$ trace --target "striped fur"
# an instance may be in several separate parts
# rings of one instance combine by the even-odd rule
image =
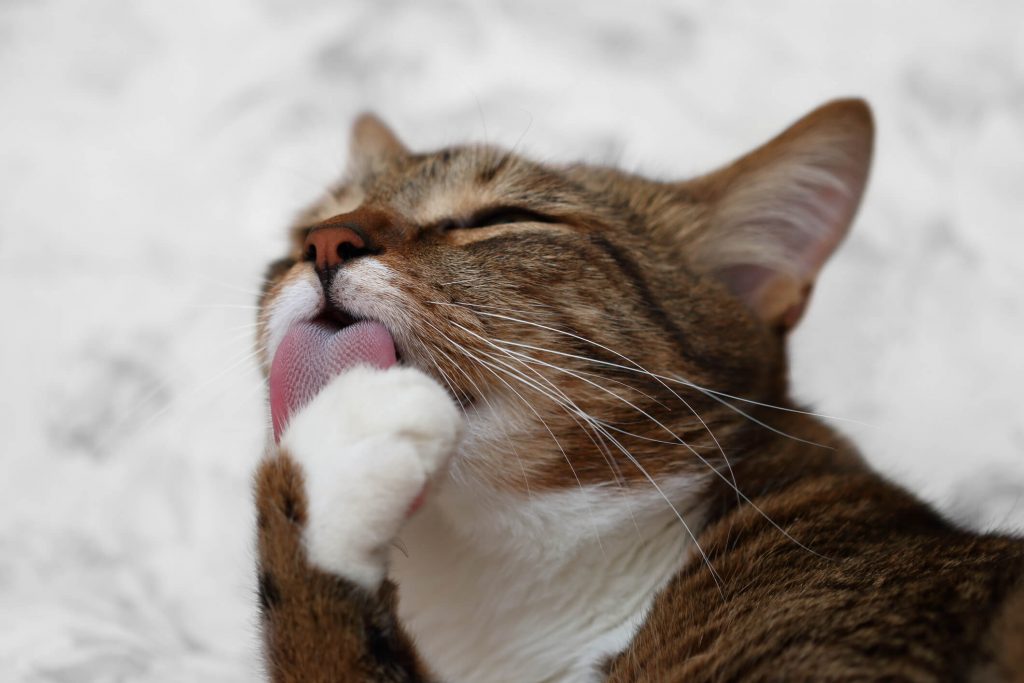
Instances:
[[[350,452],[329,439],[348,412],[306,420],[302,443],[326,449],[313,460],[274,445],[257,474],[259,581],[267,672],[274,681],[701,681],[1024,681],[1024,541],[962,530],[871,470],[848,441],[791,400],[788,393],[786,339],[808,303],[816,276],[850,227],[867,180],[873,141],[873,120],[864,102],[846,99],[820,107],[764,146],[712,174],[666,183],[591,165],[547,166],[490,146],[467,146],[415,154],[373,116],[356,123],[348,175],[329,196],[302,214],[290,233],[289,252],[269,268],[257,336],[265,370],[287,325],[335,310],[380,321],[390,329],[406,372],[416,372],[463,421],[462,436],[432,478],[426,505],[408,524],[400,523],[411,488],[379,484],[404,477],[401,464],[344,483],[349,488],[311,521],[310,491],[330,489]],[[303,257],[303,239],[315,225],[340,214],[390,216],[369,232],[370,254],[346,264],[323,286]],[[309,548],[310,526],[357,525],[365,516],[367,532],[399,548],[368,572],[345,576],[356,547],[339,542],[326,558]],[[385,419],[368,438],[383,464],[402,446]],[[350,389],[372,411],[386,411],[399,398],[367,387]]]

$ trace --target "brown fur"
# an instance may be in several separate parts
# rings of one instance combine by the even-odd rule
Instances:
[[[267,674],[274,683],[307,683],[334,681],[377,683],[412,683],[430,681],[413,647],[394,615],[397,594],[393,584],[386,581],[377,594],[371,594],[343,579],[320,571],[307,562],[300,535],[308,520],[302,471],[286,453],[279,453],[261,463],[256,480],[259,576],[258,587]]]
[[[1022,680],[1024,669],[1024,544],[1019,539],[979,535],[957,528],[906,492],[873,474],[846,440],[797,407],[788,397],[785,334],[801,318],[818,271],[842,238],[866,182],[872,135],[871,113],[857,100],[820,108],[768,144],[718,172],[685,182],[662,183],[586,164],[554,169],[490,147],[461,147],[413,155],[375,118],[356,123],[350,177],[331,196],[305,213],[292,231],[289,255],[269,269],[259,335],[264,342],[267,306],[303,268],[303,244],[309,231],[333,222],[360,223],[374,256],[398,274],[396,298],[384,303],[403,313],[389,324],[402,360],[436,377],[467,410],[496,403],[507,411],[516,449],[482,443],[480,457],[452,464],[462,476],[516,496],[609,482],[625,494],[671,476],[711,474],[701,499],[706,518],[698,539],[709,560],[684,562],[628,648],[608,663],[607,681]],[[389,584],[376,596],[309,566],[298,541],[305,514],[301,472],[284,454],[265,461],[257,478],[261,588],[268,667],[273,680],[423,680],[424,670],[394,614],[395,589]],[[764,235],[787,229],[772,202],[828,218],[835,228],[782,264],[768,259]],[[816,205],[784,178],[816,179],[796,173],[810,166],[837,179],[846,193],[818,188]],[[543,218],[471,228],[467,225],[496,207],[524,207]],[[580,412],[597,417],[614,431],[603,433],[579,421]],[[571,400],[579,412],[567,410],[558,397]]]
[[[989,680],[1013,680],[1024,671],[1012,658],[1024,640],[1020,619],[1011,607],[1024,598],[1024,546],[1019,539],[978,535],[956,528],[901,489],[887,483],[844,452],[828,456],[816,467],[807,467],[813,448],[782,448],[760,462],[749,460],[734,467],[742,491],[760,490],[753,503],[794,538],[789,541],[749,505],[736,507],[731,491],[721,490],[719,500],[724,510],[699,537],[721,579],[721,592],[708,572],[695,563],[680,573],[665,591],[631,647],[611,664],[609,681],[810,681],[889,680],[924,681],[981,680],[983,670],[999,666],[1000,675]],[[999,616],[1016,622],[998,626],[1001,643],[991,637]],[[777,476],[791,468],[791,476]]]

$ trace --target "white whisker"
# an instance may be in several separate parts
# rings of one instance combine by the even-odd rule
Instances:
[[[488,406],[492,413],[496,415],[496,411],[486,395],[480,388],[476,382],[469,373],[459,366],[446,352],[435,345],[431,344],[433,349],[447,358],[453,367],[463,375],[471,385],[479,398]],[[511,438],[506,425],[502,424],[501,427],[505,437],[506,443],[513,453],[516,458],[521,470],[528,498],[532,500],[532,492],[530,487],[526,469],[522,459]]]
[[[632,372],[639,372],[656,380],[687,406],[702,423],[715,442],[724,459],[725,454],[711,430],[693,408],[666,385],[664,380],[675,381],[702,392],[765,428],[794,440],[829,449],[830,447],[787,434],[756,419],[693,383],[652,373],[619,352],[580,336],[543,325],[507,316],[476,311],[480,315],[488,315],[523,324],[532,325],[570,336],[603,349],[633,364],[637,369],[605,361],[516,342],[486,339],[457,323],[452,323],[491,346],[499,348],[495,342],[499,341],[503,344],[572,358],[613,367]],[[734,490],[739,499],[751,505],[755,511],[788,539],[803,549],[819,557],[824,557],[796,539],[761,510],[739,487],[727,458],[725,460],[729,474],[728,478],[687,443],[664,425],[634,404],[603,387],[583,378],[579,378],[622,401],[642,414],[667,432]],[[632,461],[636,459],[606,432],[601,425],[597,425]],[[553,369],[571,374],[569,370],[550,364],[546,364]],[[533,358],[537,363],[545,364],[538,359]],[[445,305],[462,306],[454,303]]]
[[[524,405],[532,411],[545,428],[553,440],[569,466],[580,490],[584,490],[581,482],[569,458],[557,437],[537,410],[517,391],[506,381],[485,361],[478,358],[464,347],[453,340],[441,330],[431,325],[442,336],[468,358],[475,361],[480,366],[488,370],[522,401]],[[591,520],[597,541],[603,552],[603,545],[591,510]]]

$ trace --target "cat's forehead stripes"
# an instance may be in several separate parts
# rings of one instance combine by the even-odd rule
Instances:
[[[530,185],[532,180],[530,173],[517,172],[526,163],[509,153],[492,147],[478,145],[450,148],[431,154],[415,158],[409,164],[392,169],[394,178],[375,178],[376,186],[367,188],[368,199],[386,203],[418,223],[429,224],[468,215],[482,207],[508,202],[510,198],[521,200],[532,194]]]
[[[438,223],[446,220],[470,215],[480,207],[496,203],[501,200],[501,194],[492,189],[456,184],[439,184],[423,193],[415,202],[405,204],[403,213],[408,214],[417,224],[426,225]]]
[[[464,220],[480,210],[496,206],[531,208],[565,217],[567,223],[580,224],[569,217],[592,209],[598,204],[580,184],[564,175],[496,148],[478,145],[448,148],[432,154],[416,155],[402,163],[361,175],[339,188],[313,212],[305,215],[311,221],[300,228],[367,205],[394,211],[415,225],[428,226],[450,220]]]

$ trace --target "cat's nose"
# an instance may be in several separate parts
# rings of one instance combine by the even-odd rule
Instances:
[[[304,250],[306,260],[313,262],[318,271],[325,271],[355,258],[371,253],[364,238],[352,228],[344,226],[324,226],[310,231],[305,239]]]

